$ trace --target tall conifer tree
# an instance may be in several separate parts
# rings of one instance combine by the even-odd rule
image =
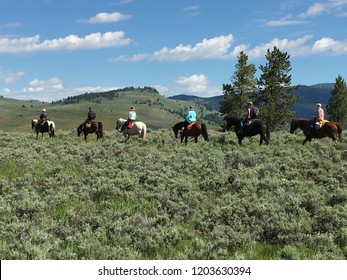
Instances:
[[[247,64],[248,60],[248,57],[243,51],[239,54],[237,63],[235,66],[236,70],[230,80],[231,80],[232,84],[223,84],[223,88],[224,100],[220,102],[220,112],[225,115],[243,116],[247,102],[253,100],[256,95],[256,80],[254,76],[256,71],[256,67],[252,64]]]
[[[269,124],[271,128],[275,128],[289,122],[294,115],[294,112],[290,111],[290,107],[294,106],[298,97],[293,93],[299,86],[291,86],[291,76],[289,73],[291,70],[290,56],[286,52],[282,52],[275,46],[272,51],[267,50],[266,58],[267,62],[265,66],[260,65],[259,69],[263,72],[262,73],[257,81],[259,89],[258,103],[260,104],[261,114],[262,118]]]
[[[331,92],[331,97],[328,101],[326,108],[331,120],[343,123],[347,121],[347,91],[346,84],[344,80],[340,74],[336,79],[335,82],[333,90]]]

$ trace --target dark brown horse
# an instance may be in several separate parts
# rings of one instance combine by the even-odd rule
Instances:
[[[82,123],[77,129],[78,138],[80,136],[83,131],[84,135],[84,139],[87,140],[87,135],[89,134],[96,133],[97,137],[97,141],[99,138],[103,138],[103,126],[102,122],[93,121],[90,123]]]
[[[192,137],[195,139],[195,143],[199,142],[198,141],[198,136],[201,135],[203,136],[205,141],[209,141],[207,129],[205,124],[200,122],[194,122],[190,124],[181,132],[183,128],[184,122],[181,122],[174,125],[173,130],[176,138],[178,138],[178,135],[180,131],[181,133],[181,142],[182,144],[184,138],[185,140],[185,144],[187,144],[187,141],[188,137]]]
[[[290,130],[290,133],[294,133],[297,128],[300,128],[303,132],[305,136],[303,143],[304,145],[307,141],[311,141],[313,137],[314,138],[318,138],[318,139],[322,138],[329,137],[335,142],[338,138],[338,130],[339,132],[340,130],[342,134],[342,128],[341,126],[337,127],[336,123],[332,122],[326,122],[321,128],[317,129],[314,129],[311,134],[310,131],[311,120],[307,119],[300,118],[298,119],[292,119]]]

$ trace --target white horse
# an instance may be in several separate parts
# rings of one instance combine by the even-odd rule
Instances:
[[[122,132],[122,127],[126,121],[125,119],[119,118],[116,123],[116,130],[123,133],[123,134],[125,138],[125,142],[127,142],[129,139],[131,135],[140,135],[138,136],[144,140],[145,138],[146,140],[147,131],[147,127],[145,123],[139,121],[135,121],[133,124],[132,128],[128,129],[126,126]]]
[[[40,132],[42,133],[42,139],[43,137],[43,133],[46,132],[49,134],[49,137],[53,137],[55,132],[55,124],[53,121],[47,120],[44,124],[39,127],[36,127],[36,125],[38,122],[38,120],[37,119],[33,119],[31,122],[32,129],[36,128],[35,129],[35,131],[37,135],[37,139]]]

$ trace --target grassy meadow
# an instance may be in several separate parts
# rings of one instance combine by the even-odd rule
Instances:
[[[200,136],[197,145],[191,140],[186,147],[175,138],[169,129],[153,129],[144,143],[133,137],[124,145],[123,135],[114,130],[114,126],[106,127],[105,137],[97,142],[95,135],[89,135],[87,143],[82,137],[78,138],[74,129],[58,129],[54,138],[48,138],[47,133],[37,141],[26,120],[22,131],[0,130],[0,259],[208,259],[347,259],[347,142],[333,143],[329,139],[315,140],[302,146],[302,133],[272,132],[271,144],[260,146],[258,137],[243,140],[243,146],[238,146],[235,134],[231,132],[219,132],[208,127],[211,141],[205,142]],[[32,110],[29,104],[24,110]]]

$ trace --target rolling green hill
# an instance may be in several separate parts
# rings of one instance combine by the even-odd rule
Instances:
[[[38,117],[42,108],[46,108],[50,119],[55,122],[57,130],[75,130],[79,124],[85,120],[89,106],[93,107],[97,115],[97,119],[103,122],[105,130],[114,130],[116,118],[126,118],[131,105],[136,107],[138,119],[146,123],[149,129],[170,128],[177,122],[182,120],[187,111],[189,106],[193,105],[197,113],[198,119],[208,124],[210,128],[217,128],[219,124],[219,115],[218,111],[210,110],[205,106],[196,102],[176,100],[171,100],[162,96],[154,89],[148,87],[142,88],[133,88],[131,87],[107,92],[97,93],[85,93],[87,94],[72,97],[56,102],[43,104],[39,102],[22,101],[13,99],[4,98],[0,98],[0,130],[5,131],[12,131],[27,132],[31,130],[30,122],[34,118]]]

